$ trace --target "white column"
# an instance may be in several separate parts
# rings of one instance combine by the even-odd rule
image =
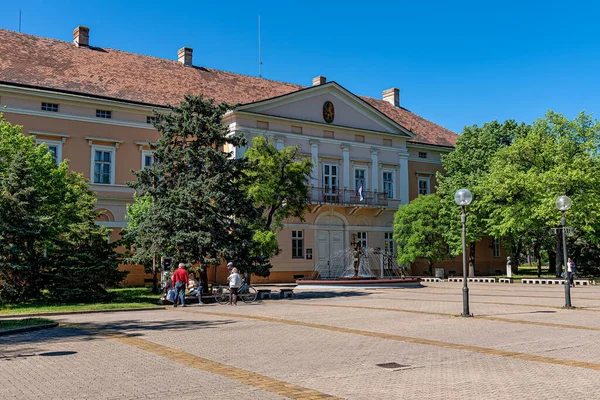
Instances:
[[[319,155],[319,140],[311,140],[309,141],[311,148],[311,158],[312,164],[311,185],[315,187],[319,187],[319,174],[318,176],[319,167],[318,163],[319,159],[318,155]]]
[[[285,140],[283,136],[277,136],[275,137],[276,143],[276,149],[279,150],[283,150],[285,146],[284,141]]]
[[[399,198],[402,205],[409,204],[409,185],[408,162],[408,151],[398,152],[399,156]]]
[[[379,192],[379,171],[378,154],[378,150],[376,149],[371,149],[372,170],[371,185],[371,190]]]
[[[342,144],[341,146],[343,153],[343,188],[346,189],[350,189],[350,162],[349,157],[350,145],[346,144]]]

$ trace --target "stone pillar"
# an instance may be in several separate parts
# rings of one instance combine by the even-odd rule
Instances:
[[[404,151],[398,153],[399,155],[399,194],[400,204],[404,205],[409,203],[409,185],[408,162],[408,153],[405,149]]]
[[[276,144],[275,146],[277,150],[283,150],[285,146],[284,141],[285,143],[285,140],[283,136],[275,136]]]
[[[371,190],[379,192],[379,171],[378,154],[378,150],[376,149],[371,149],[372,171],[371,169],[372,174],[371,179]]]
[[[311,160],[312,164],[311,185],[315,187],[319,187],[319,173],[318,175],[319,167],[319,140],[311,140],[309,141],[311,148]]]
[[[341,146],[343,154],[343,188],[346,189],[350,189],[350,158],[349,160],[350,145],[346,144],[342,144]]]

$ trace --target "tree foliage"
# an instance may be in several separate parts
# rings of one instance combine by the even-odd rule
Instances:
[[[153,293],[158,293],[158,268],[156,264],[157,257],[160,257],[160,251],[154,238],[160,234],[155,225],[144,223],[151,217],[152,207],[152,198],[149,196],[140,196],[134,193],[133,202],[127,206],[126,219],[128,223],[126,228],[121,231],[122,237],[121,244],[130,250],[126,254],[126,259],[129,263],[141,265],[144,267],[146,273],[152,273],[153,277]]]
[[[568,195],[572,199],[573,207],[566,215],[568,224],[577,228],[578,236],[592,244],[598,243],[600,200],[600,160],[597,153],[600,148],[600,124],[589,115],[582,113],[572,120],[553,112],[548,112],[545,117],[535,121],[527,134],[515,139],[512,145],[498,151],[491,161],[489,172],[479,184],[478,190],[482,195],[480,201],[483,207],[490,211],[484,221],[491,235],[498,237],[510,237],[513,241],[522,240],[533,248],[538,264],[538,274],[541,268],[541,252],[544,248],[551,249],[557,240],[551,229],[560,226],[561,213],[556,209],[555,202],[559,195]]]
[[[468,221],[467,242],[470,246],[470,263],[474,265],[475,245],[483,237],[489,234],[488,228],[485,219],[490,212],[480,200],[483,194],[479,189],[480,183],[486,176],[489,170],[491,160],[499,150],[510,145],[515,138],[526,135],[529,127],[511,120],[501,123],[494,121],[478,126],[466,127],[458,138],[455,150],[442,157],[443,165],[443,172],[438,172],[437,177],[438,184],[436,192],[440,197],[443,205],[440,216],[447,226],[444,236],[451,249],[452,254],[457,255],[462,253],[461,225],[460,218],[461,209],[454,203],[454,193],[461,188],[468,188],[473,194],[473,203],[467,207]]]
[[[17,301],[39,297],[44,292],[53,298],[68,301],[83,298],[101,297],[106,294],[104,287],[117,285],[127,274],[117,270],[118,259],[112,245],[107,242],[109,230],[96,224],[97,215],[94,210],[96,203],[95,196],[82,176],[69,170],[68,163],[64,161],[57,165],[46,145],[35,146],[33,138],[22,135],[20,127],[9,124],[0,116],[0,301]]]
[[[441,198],[435,194],[418,197],[406,205],[401,206],[395,214],[394,225],[394,240],[397,246],[398,263],[402,265],[415,262],[418,258],[427,259],[431,275],[433,271],[434,263],[445,259],[449,256],[448,247],[444,239],[445,226],[440,217],[442,207]]]
[[[238,147],[246,144],[245,138],[235,135],[230,135],[227,127],[222,122],[222,117],[232,106],[226,103],[217,104],[212,100],[206,100],[202,97],[186,96],[179,106],[171,106],[168,113],[158,114],[155,125],[160,133],[160,138],[154,146],[154,164],[137,172],[137,181],[130,184],[145,201],[150,203],[150,211],[131,228],[131,232],[144,233],[136,235],[136,251],[145,252],[139,256],[140,260],[147,259],[155,252],[161,255],[173,256],[177,262],[197,263],[204,267],[210,265],[218,265],[221,257],[240,260],[239,267],[249,271],[248,254],[253,244],[253,233],[247,223],[261,217],[238,182],[244,178],[245,160],[230,158],[231,154],[223,150],[232,146]]]
[[[267,140],[261,137],[256,138],[243,159],[235,159],[227,149],[245,146],[247,141],[241,136],[230,134],[228,127],[222,123],[222,116],[234,106],[198,97],[187,96],[179,106],[170,107],[170,113],[157,114],[156,126],[162,136],[154,146],[154,165],[137,172],[137,181],[130,184],[138,193],[134,204],[128,208],[129,223],[124,236],[135,252],[130,260],[146,265],[150,263],[155,254],[173,256],[176,260],[204,266],[218,265],[221,259],[231,260],[243,272],[249,272],[262,276],[269,276],[271,266],[270,259],[279,252],[276,233],[281,229],[283,219],[291,217],[302,218],[310,199],[307,184],[311,168],[310,160],[299,159],[299,149],[294,147],[278,150]]]
[[[279,151],[268,139],[258,136],[253,139],[253,145],[247,150],[245,157],[247,164],[244,177],[240,183],[261,216],[250,222],[251,227],[255,232],[253,238],[255,243],[252,253],[255,258],[254,263],[258,265],[276,255],[280,252],[276,234],[283,226],[282,221],[287,218],[297,218],[303,221],[305,212],[310,203],[310,195],[308,184],[310,178],[312,166],[310,159],[300,157],[300,148],[296,146],[289,146]]]

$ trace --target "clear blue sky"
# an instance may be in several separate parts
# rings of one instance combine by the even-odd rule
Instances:
[[[598,21],[600,6],[593,3],[541,1],[387,1],[211,1],[178,2],[128,1],[22,1],[4,1],[0,13],[0,28],[18,30],[19,9],[23,9],[22,32],[71,41],[73,28],[78,25],[88,25],[92,45],[175,59],[179,47],[188,46],[194,48],[194,64],[251,75],[258,75],[257,16],[261,15],[263,74],[266,78],[309,85],[313,76],[324,75],[355,93],[380,98],[382,89],[400,87],[402,106],[456,132],[461,132],[464,125],[480,124],[494,119],[530,122],[552,109],[572,117],[584,109],[600,118],[600,33]]]

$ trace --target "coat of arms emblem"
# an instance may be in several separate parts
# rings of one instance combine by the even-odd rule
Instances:
[[[332,123],[334,119],[334,106],[332,102],[330,101],[326,101],[323,105],[323,119],[324,119],[326,123]]]

